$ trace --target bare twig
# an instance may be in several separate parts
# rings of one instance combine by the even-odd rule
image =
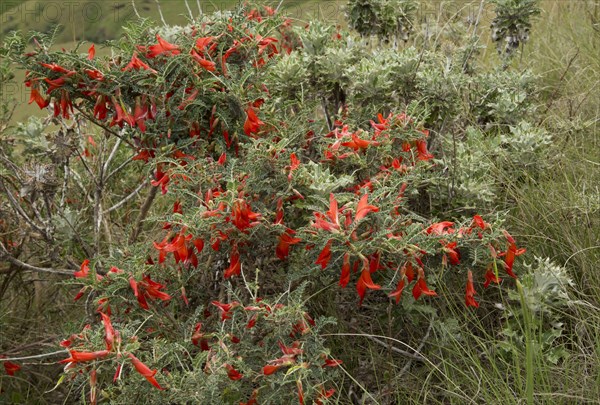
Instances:
[[[92,116],[88,114],[76,105],[74,105],[75,109],[77,109],[87,120],[95,125],[100,127],[102,128],[109,133],[119,138],[130,146],[130,147],[135,148],[135,145],[134,145],[128,140],[113,130],[109,127],[98,121]]]
[[[3,244],[0,241],[0,248],[2,251],[0,257],[2,257],[6,260],[14,265],[23,269],[38,272],[43,272],[48,273],[65,275],[72,276],[75,270],[58,269],[48,268],[43,268],[31,265],[23,262],[11,256]]]
[[[147,215],[150,209],[158,191],[158,187],[151,186],[150,190],[141,208],[133,230],[131,235],[129,239],[129,244],[134,244],[141,231],[143,222]]]
[[[544,111],[540,116],[541,118],[537,125],[541,125],[543,121],[558,95],[559,89],[560,84],[562,83],[576,58],[578,57],[580,51],[579,47],[573,56],[568,62],[566,67],[562,74],[554,91],[550,97],[548,98],[548,102]]]
[[[167,26],[167,24],[164,18],[161,8],[159,0],[155,0],[155,2],[157,6],[158,11],[162,22],[164,26]]]
[[[275,12],[278,12],[284,0],[280,0],[280,1],[275,10]]]
[[[0,357],[0,362],[13,361],[20,361],[24,360],[42,358],[54,356],[60,354],[64,355],[69,353],[67,351],[63,349],[63,350],[47,353],[35,355],[19,357],[1,358]]]
[[[376,343],[377,343],[397,353],[410,358],[411,360],[424,361],[423,357],[419,354],[414,354],[404,350],[398,348],[394,346],[390,345],[383,341],[376,338],[376,337],[367,334],[363,335]]]
[[[429,324],[428,328],[425,334],[416,350],[418,352],[420,352],[423,348],[425,344],[428,339],[432,329],[434,320],[434,317],[432,317]],[[409,359],[408,361],[403,367],[399,374],[399,376],[400,376],[406,373],[410,367],[412,363],[413,359]]]
[[[420,361],[427,361],[425,357],[423,356],[416,350],[407,344],[397,339],[385,336],[378,335],[374,335],[362,333],[334,333],[330,334],[324,334],[320,336],[351,336],[366,337],[387,348],[388,344],[377,338],[387,339],[396,342],[400,343],[404,345],[414,351],[414,353],[409,352],[398,348],[393,346],[391,348],[393,351],[415,360]]]
[[[471,58],[475,45],[479,42],[479,38],[481,38],[477,36],[477,29],[480,22],[484,4],[484,0],[481,0],[479,7],[478,13],[473,27],[473,32],[471,38],[472,42],[475,38],[476,40],[471,44],[471,48],[470,48],[466,57],[463,65],[462,69],[464,72],[466,68],[469,60]]]
[[[58,336],[54,335],[46,337],[39,341],[25,344],[23,345],[14,347],[3,352],[7,356],[13,353],[19,353],[32,348],[40,346],[46,346],[55,347],[55,345],[47,342],[58,340]]]
[[[122,163],[116,168],[107,175],[104,180],[106,182],[113,176],[125,167],[130,163],[132,162],[135,155],[132,156]]]
[[[138,194],[141,189],[142,188],[148,183],[148,179],[145,180],[145,181],[141,183],[138,187],[120,201],[111,207],[106,210],[103,211],[103,214],[107,214],[119,208],[136,195]]]
[[[33,228],[37,231],[48,241],[51,241],[45,230],[40,227],[32,220],[18,203],[10,191],[6,186],[3,180],[0,176],[0,186],[4,191],[15,211]]]
[[[327,109],[326,102],[324,98],[322,98],[321,101],[322,106],[328,127],[329,131],[332,131],[333,129],[333,125]]]
[[[130,2],[132,3],[132,7],[134,11],[135,15],[136,13],[137,18],[141,19],[141,17],[139,13],[135,4],[135,1],[133,0]]]
[[[117,151],[122,141],[122,138],[118,138],[106,161],[103,166],[102,172],[103,174],[107,172],[109,167],[110,163],[116,154]]]
[[[186,7],[191,20],[194,20],[194,17],[190,7],[187,0],[184,0],[185,5]]]

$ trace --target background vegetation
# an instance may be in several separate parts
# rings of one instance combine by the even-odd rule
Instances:
[[[600,80],[600,4],[596,1],[540,1],[540,15],[532,20],[530,39],[508,63],[498,56],[489,27],[495,15],[493,4],[474,2],[421,2],[415,11],[414,34],[398,48],[425,47],[451,58],[464,43],[465,33],[479,15],[476,42],[465,45],[483,71],[494,72],[506,62],[505,78],[490,77],[490,88],[501,88],[506,92],[481,105],[480,124],[504,122],[512,129],[498,132],[520,141],[507,149],[500,136],[491,138],[472,128],[458,145],[450,137],[439,142],[441,150],[455,150],[440,162],[456,180],[457,192],[450,197],[444,177],[429,185],[437,194],[431,203],[438,212],[463,212],[475,207],[506,214],[505,226],[527,250],[518,268],[522,285],[478,294],[482,309],[465,311],[462,287],[436,285],[439,296],[435,307],[425,306],[397,311],[392,304],[373,302],[354,310],[348,319],[326,299],[314,300],[313,309],[322,314],[339,313],[343,326],[326,329],[328,348],[344,361],[344,371],[338,376],[338,403],[597,403],[600,396],[600,204],[599,86]],[[74,286],[62,283],[63,277],[17,270],[7,263],[0,267],[0,353],[8,357],[28,357],[58,350],[58,342],[81,328],[82,306],[72,302]],[[56,363],[64,353],[57,356],[21,360],[22,369],[12,377],[0,373],[0,402],[43,403],[86,401],[79,386],[63,384],[51,392],[63,371]],[[104,20],[88,24],[65,24],[56,37],[55,47],[70,49],[80,40],[98,43],[120,37],[125,19]],[[7,83],[2,94],[4,102],[14,97],[21,102],[3,130],[2,142],[25,138],[38,131],[27,116],[40,113],[26,104],[29,90]],[[24,22],[14,10],[33,2],[8,2],[3,12],[3,35],[14,29],[48,31],[52,28],[41,18],[39,26]],[[161,2],[163,17],[170,24],[186,23],[184,2]],[[418,90],[425,95],[431,89],[430,100],[441,101],[440,95],[449,95],[448,103],[439,108],[452,109],[452,89],[436,87],[434,75],[419,79],[432,85]],[[140,14],[161,21],[155,2],[137,2]],[[352,91],[368,106],[370,95],[357,84]],[[326,3],[303,10],[311,15],[317,9],[328,18]],[[421,354],[416,358],[398,352],[403,349]],[[439,129],[441,124],[431,118],[427,126]],[[16,72],[15,84],[22,82],[23,72]],[[527,127],[514,124],[527,117]],[[458,168],[451,160],[453,155],[462,164]],[[492,110],[494,118],[482,116]],[[5,236],[14,230],[2,229]]]

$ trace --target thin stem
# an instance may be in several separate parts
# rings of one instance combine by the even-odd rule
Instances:
[[[102,128],[106,131],[120,139],[125,142],[131,147],[135,149],[135,145],[134,145],[128,140],[104,124],[98,121],[92,116],[91,116],[84,111],[82,109],[75,105],[74,107],[90,122]]]
[[[40,272],[73,276],[74,270],[59,269],[47,268],[43,268],[31,265],[23,262],[11,256],[3,244],[0,241],[0,248],[2,251],[0,257],[2,257],[12,264],[25,270]]]
[[[18,357],[2,358],[0,358],[0,362],[14,361],[18,361],[32,359],[42,358],[54,356],[60,354],[67,354],[69,353],[65,350],[59,350],[61,351],[56,351],[54,352],[35,355]]]
[[[193,20],[194,19],[193,14],[187,0],[184,0],[185,5],[186,7],[191,20]]]
[[[108,174],[105,178],[105,182],[106,182],[113,176],[125,167],[130,163],[132,162],[135,156],[136,155],[132,156],[122,163],[116,168]]]
[[[151,186],[151,188],[147,196],[147,197],[142,206],[133,231],[129,239],[129,244],[133,244],[136,240],[140,233],[142,228],[142,224],[148,213],[157,194],[158,188],[159,187]]]
[[[145,180],[145,181],[141,183],[138,187],[116,204],[106,210],[103,211],[103,214],[107,214],[119,208],[136,195],[138,194],[141,189],[142,188],[148,183],[148,179]]]
[[[160,0],[155,0],[155,2],[157,6],[158,11],[162,22],[164,26],[167,26],[167,24],[164,18],[159,1]]]
[[[135,4],[135,1],[133,0],[131,0],[133,10],[136,15],[138,19],[141,19],[141,17],[139,13]]]
[[[104,164],[102,172],[103,174],[107,172],[109,167],[110,163],[116,154],[117,151],[122,141],[122,138],[118,138],[105,163]]]
[[[0,177],[0,186],[3,189],[15,211],[22,216],[22,217],[29,225],[40,233],[48,242],[50,239],[45,230],[44,230],[34,223],[32,219],[26,214],[22,208],[14,198],[12,194],[8,189],[4,183],[2,177]]]

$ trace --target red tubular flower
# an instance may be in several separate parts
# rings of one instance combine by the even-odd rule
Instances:
[[[350,255],[349,253],[345,253],[343,259],[343,263],[342,270],[339,282],[339,284],[343,289],[349,283],[350,277]]]
[[[362,270],[361,275],[356,285],[357,292],[360,298],[359,305],[361,305],[364,299],[365,294],[367,289],[372,289],[376,290],[381,289],[381,286],[374,283],[371,277],[370,272],[368,269],[368,263],[364,261]]]
[[[91,61],[94,58],[95,54],[95,47],[93,43],[88,50],[88,55],[87,59]]]
[[[190,54],[195,61],[204,69],[208,71],[213,72],[216,70],[216,66],[215,62],[206,59],[201,56],[193,49],[190,52]]]
[[[99,81],[103,81],[104,77],[104,75],[100,71],[93,69],[85,69],[84,71],[90,79],[96,80]]]
[[[388,295],[390,297],[395,298],[397,304],[399,303],[401,296],[402,293],[405,286],[405,281],[403,277],[398,283],[396,288],[393,292]]]
[[[250,329],[254,327],[256,325],[257,319],[257,314],[254,314],[249,320],[247,324],[246,325],[246,329]]]
[[[288,228],[285,233],[279,236],[279,241],[278,245],[276,249],[276,256],[281,260],[285,260],[289,254],[289,250],[290,246],[296,244],[300,243],[303,239],[292,237],[296,232]]]
[[[221,313],[221,320],[222,322],[228,319],[231,319],[231,315],[230,311],[234,308],[240,305],[239,302],[235,301],[228,304],[222,303],[218,301],[214,301],[210,302],[219,309]]]
[[[214,35],[209,37],[202,37],[197,39],[195,44],[197,49],[198,49],[201,54],[204,54],[205,49],[215,40],[215,39]]]
[[[474,294],[475,296],[476,292],[474,288],[472,272],[469,269],[468,274],[468,278],[466,286],[465,301],[467,307],[470,306],[477,307],[475,308],[479,307],[479,303],[474,299]]]
[[[159,385],[154,376],[155,376],[158,370],[151,370],[148,366],[143,363],[132,354],[128,352],[127,356],[131,359],[133,365],[137,372],[143,376],[147,381],[159,390],[163,390],[163,388]]]
[[[300,162],[295,153],[292,153],[290,156],[290,170],[293,171],[295,170],[300,166]]]
[[[375,141],[371,141],[362,139],[358,137],[357,133],[352,133],[351,136],[352,140],[350,141],[341,143],[342,146],[348,147],[354,150],[355,152],[361,150],[361,149],[365,149],[372,145],[375,146],[379,145],[379,142]]]
[[[375,206],[368,204],[368,194],[364,194],[359,201],[356,211],[354,222],[355,224],[362,219],[368,214],[372,212],[378,212],[379,208]]]
[[[116,383],[117,381],[120,377],[122,369],[122,364],[118,364],[118,365],[115,371],[113,378],[113,383]]]
[[[413,267],[412,262],[408,262],[404,265],[403,270],[404,272],[405,270],[405,274],[409,283],[413,281],[415,277],[415,275]]]
[[[303,390],[302,383],[300,379],[299,378],[296,382],[298,395],[300,405],[304,405],[304,395]]]
[[[331,248],[332,240],[330,239],[326,244],[322,251],[320,253],[315,263],[316,264],[321,265],[322,269],[326,268],[331,259]]]
[[[139,289],[137,281],[132,277],[130,277],[129,282],[130,285],[134,292],[134,296],[136,297],[141,308],[146,309],[144,310],[149,310],[149,307],[146,300],[144,293],[139,291]]]
[[[99,95],[96,101],[93,112],[94,112],[94,117],[99,120],[104,120],[107,116],[108,108],[107,110],[106,103],[106,96],[102,95]]]
[[[114,344],[115,332],[111,322],[110,317],[106,314],[102,312],[100,312],[100,313],[105,330],[105,339],[107,350],[112,350],[113,342]]]
[[[30,104],[35,101],[39,108],[42,109],[48,106],[50,101],[49,99],[44,99],[44,98],[39,92],[37,88],[37,86],[33,86],[32,85],[30,98],[28,104]]]
[[[94,352],[84,352],[80,351],[70,350],[70,357],[66,359],[60,361],[59,363],[73,363],[86,362],[101,359],[107,356],[111,353],[107,350],[98,351]]]
[[[265,365],[262,370],[264,375],[270,375],[276,372],[280,368],[283,366],[279,365]]]
[[[330,193],[330,208],[326,213],[326,214],[329,218],[336,229],[339,229],[339,219],[338,204],[333,193]]]
[[[163,195],[167,193],[167,186],[169,182],[170,178],[170,177],[167,173],[162,172],[160,167],[157,167],[157,169],[155,175],[155,179],[157,180],[151,180],[151,185],[155,187],[161,186],[161,191]]]
[[[239,253],[236,246],[233,247],[230,257],[230,265],[228,269],[224,272],[224,278],[229,278],[233,276],[234,275],[240,275],[241,273],[241,262]]]
[[[53,93],[52,92],[56,89],[61,88],[65,83],[65,76],[59,78],[51,80],[52,79],[46,78],[44,79],[45,81],[48,85],[47,94]]]
[[[434,158],[434,157],[427,149],[427,142],[425,139],[421,139],[416,141],[417,151],[417,159],[420,160],[426,161]]]
[[[284,211],[283,208],[283,200],[284,199],[280,198],[277,201],[276,214],[275,223],[274,221],[274,225],[283,224]]]
[[[51,70],[54,72],[63,73],[67,76],[64,77],[68,77],[73,75],[77,73],[73,70],[69,70],[55,63],[50,64],[46,63],[40,63],[40,65],[46,67],[46,68]]]
[[[243,374],[242,374],[238,371],[232,366],[228,364],[224,364],[225,368],[228,370],[227,374],[229,379],[233,381],[236,381],[241,379],[242,377],[243,379]]]
[[[140,284],[144,289],[146,295],[152,298],[157,299],[164,301],[170,300],[171,296],[168,294],[159,290],[165,287],[165,285],[159,283],[154,281],[148,276],[143,276],[143,280]]]
[[[163,39],[156,33],[156,38],[159,44],[152,45],[148,47],[148,52],[147,56],[150,58],[153,58],[164,53],[167,53],[171,55],[175,55],[180,54],[180,50],[179,50],[178,46],[172,44],[168,42]]]
[[[72,274],[77,278],[86,278],[89,276],[90,272],[89,265],[90,261],[86,259],[82,263],[80,267],[80,270]],[[96,273],[96,277],[97,281],[98,281],[102,280],[102,276]]]
[[[146,105],[142,106],[140,103],[139,99],[136,99],[136,103],[135,105],[133,118],[137,126],[143,134],[146,130],[145,119],[147,118],[148,112],[148,106]]]
[[[240,402],[240,404],[238,405],[258,405],[258,403],[256,399],[258,394],[258,391],[254,389],[251,395],[251,396],[247,402]]]
[[[436,292],[428,288],[426,283],[423,269],[419,267],[418,272],[418,279],[413,288],[412,294],[415,300],[416,300],[423,294],[430,296],[436,296],[437,294]]]
[[[314,213],[315,221],[312,225],[313,227],[325,230],[326,231],[332,232],[340,229],[338,204],[333,193],[330,193],[330,207],[326,214],[329,220],[322,213],[316,212]]]
[[[125,71],[126,71],[134,69],[137,70],[141,69],[146,70],[148,70],[153,73],[157,73],[157,71],[149,67],[149,65],[145,63],[140,59],[138,58],[137,53],[138,52],[134,52],[130,61],[125,67],[120,70]]]
[[[323,405],[322,399],[327,399],[334,395],[336,391],[334,388],[330,389],[326,391],[324,390],[323,386],[321,386],[320,391],[315,401],[315,405]]]
[[[485,279],[484,288],[488,288],[491,282],[498,284],[502,281],[494,272],[491,267],[492,266],[489,266],[485,274]]]
[[[113,118],[109,125],[110,127],[118,125],[121,129],[126,122],[132,129],[135,125],[134,116],[127,111],[126,107],[122,105],[120,101],[113,97],[112,99],[112,103],[114,110]]]
[[[197,251],[197,253],[201,253],[204,247],[204,240],[200,238],[197,238],[192,241],[192,242],[195,247]]]
[[[304,353],[304,350],[299,347],[301,343],[297,341],[293,342],[291,347],[286,346],[280,341],[277,343],[281,350],[284,355],[293,356],[295,356],[300,355]]]
[[[21,366],[15,363],[9,361],[5,361],[4,363],[3,361],[4,368],[6,372],[9,376],[14,376],[16,372],[20,370],[21,368]]]
[[[472,229],[476,227],[480,228],[482,231],[491,226],[487,223],[486,223],[480,215],[474,215],[470,228]]]
[[[205,337],[204,339],[204,334],[200,332],[202,325],[201,323],[197,323],[194,329],[194,332],[191,338],[192,343],[196,346],[200,346],[201,350],[204,351],[208,351],[209,349],[208,341]]]
[[[323,369],[325,367],[336,367],[342,364],[343,362],[342,360],[334,359],[326,359],[324,364],[322,365]]]
[[[446,254],[449,259],[451,264],[454,265],[458,265],[460,262],[460,253],[457,249],[457,242],[452,242],[444,245],[443,251],[445,252],[444,256],[444,260],[446,258]]]
[[[292,173],[299,168],[300,164],[300,162],[295,153],[290,154],[290,166],[285,167],[290,171],[288,175],[288,181],[291,181],[292,177]]]
[[[88,266],[90,261],[86,259],[82,263],[79,271],[74,273],[74,276],[77,278],[86,278],[89,274],[89,266]]]
[[[433,224],[428,227],[425,232],[430,235],[441,235],[450,234],[454,233],[454,229],[452,227],[454,224],[454,222],[448,221],[441,221],[443,222],[435,223]]]
[[[513,268],[515,257],[521,255],[527,251],[524,249],[517,249],[516,243],[514,239],[507,231],[503,231],[509,243],[509,246],[504,260],[505,262],[505,268],[508,275],[516,279],[517,277],[512,270]]]
[[[242,200],[236,200],[233,205],[232,209],[231,220],[234,225],[241,231],[244,232],[248,229],[255,226],[260,222],[256,221],[261,217],[261,214],[251,211],[251,207],[246,201]]]
[[[96,405],[97,401],[97,390],[96,386],[97,382],[97,373],[96,369],[93,369],[90,373],[90,404],[92,405]]]
[[[249,107],[246,112],[247,114],[247,118],[244,124],[244,131],[247,136],[251,136],[251,134],[259,133],[260,127],[265,124],[258,117],[254,111],[252,107]]]
[[[158,283],[154,281],[148,276],[144,276],[142,281],[138,282],[132,276],[129,280],[130,285],[134,292],[135,297],[136,297],[141,308],[149,310],[149,307],[146,299],[147,297],[155,299],[159,299],[163,301],[171,300],[171,295],[159,290],[165,287],[165,285]]]

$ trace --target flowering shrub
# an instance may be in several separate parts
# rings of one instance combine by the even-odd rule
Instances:
[[[459,86],[449,85],[434,52],[419,57],[413,48],[397,53],[385,49],[373,59],[364,45],[348,41],[353,35],[318,23],[299,28],[267,6],[244,6],[232,12],[203,16],[188,26],[157,28],[146,22],[128,28],[124,37],[111,44],[111,57],[97,57],[95,44],[85,51],[51,51],[49,38],[33,34],[33,49],[25,51],[26,39],[17,34],[7,39],[5,55],[27,69],[26,80],[32,102],[52,113],[48,120],[62,127],[58,133],[43,135],[40,122],[19,129],[41,148],[41,157],[20,175],[2,174],[4,193],[19,196],[9,200],[16,213],[11,226],[22,224],[38,233],[36,246],[51,245],[54,261],[79,269],[71,274],[81,288],[74,299],[87,309],[89,324],[60,344],[71,354],[62,361],[67,379],[78,386],[87,378],[89,401],[176,402],[182,398],[195,402],[287,403],[292,401],[324,403],[342,389],[337,382],[344,359],[328,350],[323,331],[345,316],[319,311],[313,298],[330,289],[356,290],[342,302],[348,311],[367,302],[429,301],[438,294],[435,287],[461,276],[465,306],[477,308],[482,290],[506,275],[516,278],[512,265],[523,252],[496,214],[480,216],[474,211],[450,218],[444,210],[434,211],[422,203],[438,174],[432,132],[442,135],[443,121],[457,126],[462,115],[453,104],[468,88],[469,77],[459,69],[449,75]],[[136,216],[132,213],[133,198],[145,187],[148,193]],[[4,240],[4,254],[16,253]],[[15,235],[16,246],[23,245],[23,236]],[[407,87],[395,89],[398,77]]]

